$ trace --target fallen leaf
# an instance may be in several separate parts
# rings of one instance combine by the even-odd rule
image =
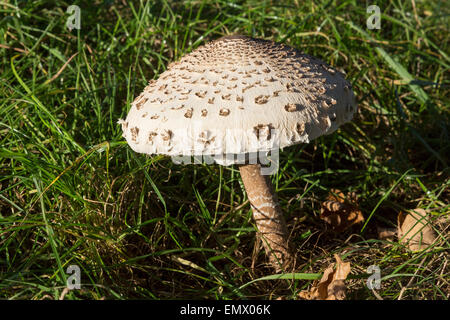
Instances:
[[[429,216],[425,210],[419,208],[414,210],[411,210],[407,213],[400,212],[397,219],[398,221],[398,238],[400,242],[408,246],[409,250],[415,251],[425,249],[431,245],[435,241],[436,237],[435,233],[432,228],[429,220]]]
[[[396,228],[392,228],[380,227],[377,226],[378,239],[382,240],[386,240],[390,241],[394,240],[395,237],[397,233],[397,229]]]
[[[341,232],[356,224],[364,222],[364,218],[361,211],[357,205],[357,198],[355,193],[348,193],[346,197],[340,190],[332,189],[328,199],[322,203],[320,218],[330,225],[334,231]]]
[[[319,282],[315,281],[310,291],[305,290],[300,292],[299,295],[300,298],[308,300],[344,300],[346,296],[345,291],[346,289],[344,281],[347,277],[351,270],[349,262],[343,262],[339,256],[335,253],[336,264],[332,264],[327,268],[326,268],[322,277]]]

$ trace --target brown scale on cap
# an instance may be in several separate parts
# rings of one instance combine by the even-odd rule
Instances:
[[[140,110],[143,105],[147,102],[148,98],[142,98],[142,97],[136,102],[136,106],[137,110]]]
[[[302,107],[300,104],[288,103],[290,104],[286,104],[284,108],[287,112],[292,112],[299,111],[303,108]]]
[[[167,142],[171,140],[172,138],[173,132],[170,130],[164,130],[164,131],[165,132],[161,133],[161,136],[162,140]]]
[[[206,96],[207,92],[206,90],[204,91],[200,91],[195,93],[196,96],[200,98],[204,98]]]
[[[134,127],[130,129],[130,131],[132,135],[131,140],[135,142],[136,142],[138,134],[139,134],[139,129],[138,127]]]
[[[319,127],[324,131],[329,127],[331,126],[329,117],[326,115],[320,115],[319,118]]]
[[[269,101],[270,97],[269,95],[261,95],[255,98],[255,103],[258,104],[265,104]]]
[[[227,95],[223,95],[221,96],[222,100],[230,100],[231,94],[225,94]]]
[[[208,131],[204,131],[199,134],[199,139],[197,141],[201,143],[205,146],[209,145],[210,144],[215,141],[215,136],[213,136],[209,138],[209,133]]]
[[[186,106],[183,104],[173,107],[170,108],[173,110],[179,110],[184,108]]]
[[[219,115],[222,116],[228,116],[230,114],[230,110],[227,108],[222,108],[221,110],[220,108]]]
[[[297,122],[295,129],[299,135],[303,135],[305,131],[305,124],[303,122],[299,122],[298,124]]]
[[[258,140],[262,139],[269,140],[271,139],[271,130],[275,128],[273,126],[270,122],[270,124],[259,124],[253,128],[253,132],[254,132]]]
[[[326,93],[326,91],[325,87],[319,86],[320,87],[315,87],[317,90],[316,89],[317,93],[318,93],[322,95]]]
[[[192,89],[187,90],[187,89],[179,94],[184,95],[189,95],[191,93]]]
[[[193,112],[193,108],[189,108],[184,114],[184,117],[187,118],[192,118]]]
[[[148,139],[149,143],[153,144],[154,140],[154,139],[158,134],[155,132],[150,132],[148,136]]]

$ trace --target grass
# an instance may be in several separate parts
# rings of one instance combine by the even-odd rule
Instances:
[[[81,266],[82,289],[69,291],[64,299],[245,299],[296,299],[333,260],[334,252],[351,262],[352,272],[347,291],[347,299],[449,299],[449,146],[449,11],[445,1],[377,1],[382,13],[381,30],[366,29],[366,1],[239,1],[235,0],[139,1],[7,1],[2,0],[0,10],[0,299],[59,299],[66,285],[68,265]],[[296,279],[274,279],[255,236],[255,228],[237,168],[199,165],[177,166],[166,157],[134,154],[123,139],[117,119],[124,118],[134,98],[173,61],[209,40],[234,32],[284,42],[318,58],[345,72],[358,98],[358,112],[353,121],[332,134],[307,145],[295,146],[282,151],[280,171],[272,177],[285,213],[298,262]],[[431,215],[438,238],[435,245],[421,252],[410,252],[397,241],[378,240],[377,227],[395,227],[398,212],[421,207]],[[355,193],[367,223],[336,235],[319,218],[321,202],[325,200],[331,188]],[[366,270],[369,265],[379,265],[382,277],[381,288],[374,293],[365,286]],[[73,3],[81,7],[81,29],[68,30],[66,8]]]

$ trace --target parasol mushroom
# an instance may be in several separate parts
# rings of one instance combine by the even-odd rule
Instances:
[[[293,267],[294,260],[289,246],[285,220],[269,177],[263,170],[260,155],[299,143],[307,143],[322,135],[332,133],[342,124],[351,120],[356,108],[355,99],[350,83],[346,81],[343,75],[317,58],[304,54],[289,46],[271,41],[241,36],[226,36],[198,48],[178,61],[170,64],[157,80],[152,80],[140,95],[135,99],[125,120],[118,120],[122,126],[123,134],[131,148],[136,152],[150,154],[163,154],[175,157],[201,156],[223,165],[238,164],[244,186],[251,205],[256,226],[262,238],[265,250],[276,270]]]

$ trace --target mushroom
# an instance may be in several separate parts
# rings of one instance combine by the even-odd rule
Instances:
[[[202,156],[222,165],[238,164],[244,186],[252,209],[255,222],[271,264],[278,271],[295,265],[289,244],[285,220],[268,175],[263,172],[260,155],[299,143],[307,143],[322,135],[332,133],[342,124],[351,120],[356,109],[355,98],[350,85],[342,74],[318,59],[302,53],[286,45],[270,41],[242,36],[226,36],[198,48],[170,65],[157,80],[152,80],[140,95],[135,99],[125,120],[118,120],[122,125],[123,135],[132,149],[137,152],[149,154],[163,154],[171,156]]]

